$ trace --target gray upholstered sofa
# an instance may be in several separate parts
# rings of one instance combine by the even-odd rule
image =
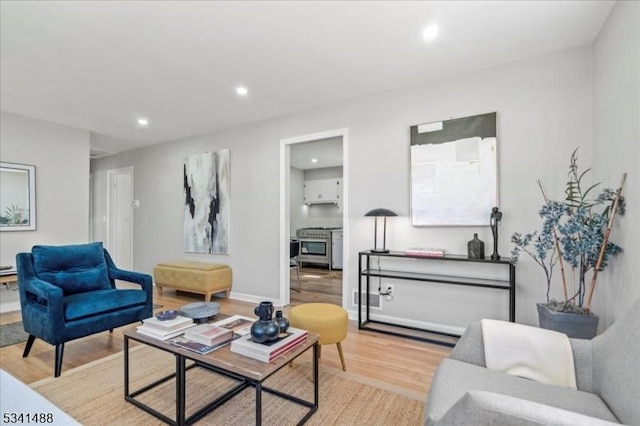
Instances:
[[[480,323],[474,323],[467,329],[450,355],[437,369],[427,399],[425,424],[429,426],[464,425],[592,425],[619,424],[640,425],[640,299],[622,317],[603,333],[592,340],[571,339],[576,375],[577,389],[545,384],[485,368],[484,347]]]

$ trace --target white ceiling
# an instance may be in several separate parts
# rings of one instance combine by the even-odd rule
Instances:
[[[592,43],[614,4],[610,1],[315,1],[200,2],[174,1],[47,1],[35,2],[1,1],[0,6],[0,109],[92,131],[92,148],[115,152],[205,133],[292,112],[336,103],[343,100]],[[421,31],[429,23],[439,23],[441,35],[432,43],[423,42]],[[250,90],[248,97],[239,98],[233,90],[243,84]],[[140,115],[149,119],[148,129],[137,128],[136,121]]]
[[[290,160],[290,166],[303,170],[322,168],[343,166],[343,141],[341,136],[317,140],[311,142],[299,143],[291,145]],[[316,159],[316,162],[312,162],[311,159]]]

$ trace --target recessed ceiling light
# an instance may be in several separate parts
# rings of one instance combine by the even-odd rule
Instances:
[[[426,41],[430,41],[434,40],[437,36],[439,32],[439,27],[436,24],[432,25],[426,26],[422,33],[423,37]]]
[[[318,161],[318,159],[316,158],[312,158],[311,161],[313,163],[317,163]]]
[[[248,89],[245,87],[244,87],[241,86],[236,88],[236,93],[241,96],[246,96],[248,93]]]
[[[137,121],[138,125],[142,127],[146,127],[148,124],[148,120],[144,118],[139,118]]]

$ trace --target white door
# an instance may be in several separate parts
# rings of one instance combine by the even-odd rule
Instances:
[[[119,268],[129,270],[133,269],[133,255],[132,251],[133,239],[133,167],[126,167],[108,171],[108,180],[107,233],[106,247],[115,263]]]

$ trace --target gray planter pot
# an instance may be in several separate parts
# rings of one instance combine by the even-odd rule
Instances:
[[[591,339],[596,336],[599,319],[598,316],[592,313],[588,315],[562,312],[558,312],[551,310],[544,304],[538,302],[537,307],[540,327],[546,329],[558,331],[567,334],[569,338]]]

